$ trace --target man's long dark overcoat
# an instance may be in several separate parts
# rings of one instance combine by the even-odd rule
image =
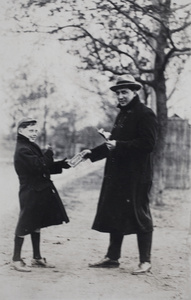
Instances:
[[[157,138],[157,121],[156,116],[150,108],[141,103],[137,95],[127,106],[123,107],[119,105],[120,111],[117,117],[113,128],[111,132],[110,140],[117,140],[115,150],[109,151],[105,143],[93,149],[90,158],[92,162],[106,158],[106,162],[103,181],[95,219],[92,228],[99,231],[104,232],[118,231],[124,234],[128,234],[140,232],[148,232],[153,230],[153,225],[149,205],[149,193],[152,181],[152,154]]]
[[[53,153],[50,149],[43,153],[37,144],[31,142],[25,137],[19,134],[17,140],[14,158],[14,166],[20,182],[19,196],[20,206],[20,214],[15,233],[16,235],[21,236],[32,233],[36,229],[54,225],[62,224],[64,222],[69,222],[69,220],[62,202],[54,185],[50,178],[50,174],[62,173],[62,169],[61,162],[53,162]]]

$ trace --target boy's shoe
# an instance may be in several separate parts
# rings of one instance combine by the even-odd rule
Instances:
[[[10,265],[12,267],[10,268],[21,272],[31,272],[31,268],[27,266],[25,262],[21,259],[20,261],[12,261]]]
[[[143,262],[145,263],[140,263],[137,269],[132,272],[133,276],[134,275],[144,274],[150,271],[151,269],[151,264],[148,262]]]
[[[43,258],[39,259],[32,259],[31,264],[32,267],[36,267],[47,268],[55,268],[55,265],[47,263],[46,258]]]
[[[119,264],[118,260],[113,260],[107,257],[98,262],[93,264],[89,264],[89,267],[98,268],[115,268],[119,267],[120,263]]]

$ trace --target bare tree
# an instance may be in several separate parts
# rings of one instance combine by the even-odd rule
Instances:
[[[54,111],[52,109],[50,114],[50,107],[52,107],[50,99],[52,94],[55,92],[55,88],[54,84],[46,81],[47,80],[36,83],[29,83],[27,80],[27,73],[22,73],[17,77],[15,77],[14,80],[9,82],[9,95],[8,95],[11,100],[7,101],[7,109],[11,118],[11,123],[12,121],[11,127],[13,131],[11,134],[15,136],[15,129],[17,125],[18,120],[26,116],[39,117],[42,123],[42,131],[39,136],[39,140],[43,147],[46,145],[47,139],[47,119],[51,120],[50,119]]]
[[[159,136],[155,159],[155,179],[158,183],[159,194],[157,193],[155,199],[156,204],[162,201],[158,196],[162,194],[163,186],[163,163],[164,151],[167,123],[167,84],[169,67],[173,64],[178,74],[180,73],[184,63],[191,53],[189,32],[191,24],[190,11],[191,4],[178,4],[174,1],[170,0],[140,0],[136,1],[130,0],[96,0],[92,1],[84,0],[37,1],[31,0],[22,5],[26,17],[31,19],[30,26],[26,28],[22,25],[21,18],[18,22],[18,31],[28,32],[30,31],[48,34],[56,38],[61,42],[72,41],[76,42],[75,54],[79,55],[82,60],[82,68],[91,70],[95,69],[108,75],[112,81],[114,75],[129,73],[133,74],[139,82],[143,83],[146,98],[152,96],[155,102],[159,125]],[[34,8],[46,12],[51,24],[45,26],[40,22],[33,23],[32,18],[34,12]]]

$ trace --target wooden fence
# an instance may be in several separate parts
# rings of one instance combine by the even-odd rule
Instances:
[[[190,188],[190,171],[191,165],[190,161],[191,157],[191,150],[190,152],[191,144],[191,128],[187,120],[184,120],[176,116],[169,118],[168,123],[168,127],[166,143],[165,156],[164,176],[165,180],[165,188],[177,188],[179,189]]]

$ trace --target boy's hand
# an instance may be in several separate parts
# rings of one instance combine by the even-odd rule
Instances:
[[[62,168],[67,169],[71,168],[71,167],[68,163],[68,159],[66,158],[62,160]]]
[[[52,146],[48,144],[49,145],[46,145],[44,149],[46,150],[50,150],[53,151],[52,148]]]

